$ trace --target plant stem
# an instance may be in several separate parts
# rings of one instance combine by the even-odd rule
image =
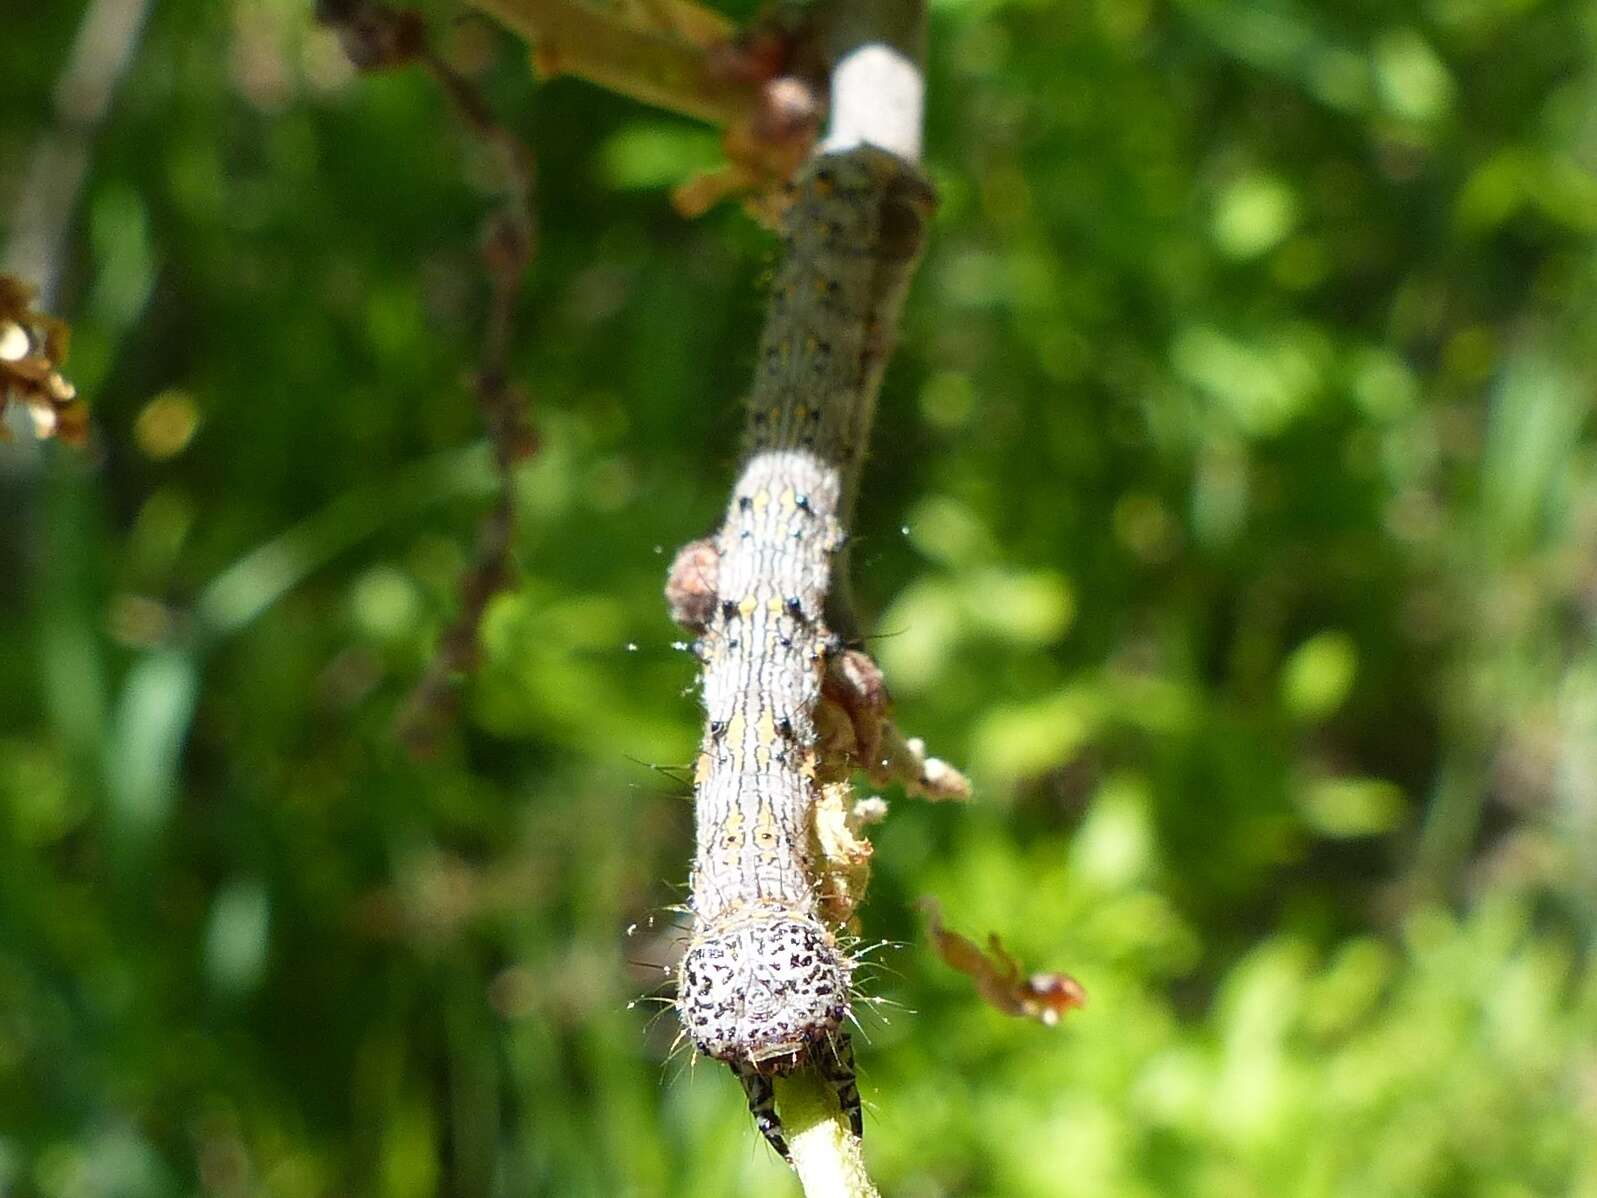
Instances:
[[[815,28],[832,64],[830,125],[820,152],[859,163],[880,178],[884,161],[897,163],[886,174],[873,241],[856,248],[874,267],[867,302],[850,313],[863,327],[826,329],[835,312],[823,304],[793,323],[793,296],[784,297],[784,283],[799,282],[798,294],[812,290],[810,277],[779,272],[768,314],[761,361],[775,353],[799,363],[819,344],[841,355],[857,352],[857,374],[844,386],[824,372],[789,370],[756,381],[745,458],[728,507],[729,528],[738,516],[740,495],[780,494],[766,468],[772,427],[797,428],[796,414],[810,412],[820,433],[812,448],[785,451],[805,466],[791,482],[813,498],[831,495],[830,522],[843,529],[851,522],[877,395],[896,332],[902,303],[923,243],[930,189],[918,182],[924,95],[922,68],[925,10],[922,0],[826,0],[814,13]],[[811,1067],[776,1082],[777,1099],[795,1168],[808,1198],[877,1195],[865,1168],[860,1141],[847,1128],[829,1084]],[[801,692],[805,662],[795,657],[794,678],[785,678],[781,653],[755,649],[756,667],[743,672],[736,685],[761,692],[738,700],[759,711],[772,693]],[[817,571],[829,591],[826,608],[830,617],[849,609],[847,550]],[[783,527],[784,537],[767,546],[737,544],[734,552],[760,562],[784,560],[803,549]],[[760,593],[768,581],[760,571],[740,581],[748,593]],[[798,380],[808,377],[816,382],[800,394]],[[790,230],[790,239],[803,243],[802,231]],[[715,741],[713,725],[704,743]],[[811,535],[823,532],[818,520]]]
[[[879,1192],[870,1179],[864,1165],[861,1142],[849,1132],[831,1089],[812,1071],[804,1071],[776,1080],[778,1107],[787,1131],[792,1162],[808,1198],[879,1198]]]

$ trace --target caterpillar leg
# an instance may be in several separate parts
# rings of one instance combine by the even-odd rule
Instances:
[[[842,1112],[846,1117],[855,1138],[863,1138],[863,1123],[861,1099],[857,1085],[854,1054],[850,1036],[845,1032],[838,1032],[829,1043],[817,1046],[814,1053],[816,1066],[821,1075],[835,1089]]]
[[[768,1143],[786,1160],[791,1160],[788,1148],[775,1107],[775,1095],[772,1079],[760,1073],[750,1065],[733,1064],[732,1068],[746,1093],[749,1109],[758,1129]]]

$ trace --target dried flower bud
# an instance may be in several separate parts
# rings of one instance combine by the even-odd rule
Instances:
[[[717,581],[719,569],[719,556],[713,543],[707,538],[688,543],[678,553],[672,563],[665,588],[665,594],[672,619],[679,625],[691,631],[699,632],[708,627],[717,597]]]
[[[76,389],[57,369],[66,356],[70,332],[67,324],[32,309],[33,290],[11,275],[0,275],[0,421],[12,400],[25,407],[36,437],[43,439],[52,437],[79,446],[87,439],[87,409],[77,397]],[[0,437],[7,435],[4,423],[0,423]]]

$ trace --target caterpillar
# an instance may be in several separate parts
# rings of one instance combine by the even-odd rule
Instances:
[[[686,1032],[699,1052],[728,1064],[741,1082],[759,1131],[784,1158],[788,1149],[774,1105],[773,1077],[809,1064],[830,1081],[856,1135],[861,1131],[860,1101],[847,1031],[852,963],[824,917],[813,866],[811,820],[822,763],[814,718],[827,661],[843,644],[827,625],[826,603],[849,509],[893,326],[932,204],[931,188],[914,169],[887,151],[864,146],[812,158],[796,182],[748,406],[743,464],[722,524],[708,545],[691,546],[700,582],[692,596],[674,598],[698,629],[706,726],[695,770],[696,843],[690,903],[694,924],[678,971],[676,1004]]]

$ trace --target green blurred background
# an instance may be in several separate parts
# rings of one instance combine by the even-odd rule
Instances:
[[[965,810],[898,800],[880,833],[865,935],[908,942],[868,988],[893,1001],[860,1049],[871,1165],[892,1196],[1597,1195],[1597,471],[1591,415],[1597,335],[1597,5],[1587,0],[937,0],[932,12],[929,161],[943,200],[884,398],[858,525],[855,581],[906,728],[973,773],[979,799]],[[417,764],[394,743],[392,719],[451,617],[494,481],[467,389],[486,301],[475,246],[495,175],[424,76],[354,77],[300,0],[156,0],[105,122],[86,142],[86,177],[43,205],[69,218],[49,302],[77,328],[69,372],[94,405],[95,446],[0,448],[0,1191],[7,1195],[705,1195],[794,1192],[723,1070],[665,1060],[675,1029],[646,1004],[687,872],[692,808],[673,776],[697,738],[691,659],[673,651],[659,588],[672,549],[715,523],[728,484],[773,241],[732,206],[687,224],[665,192],[718,153],[714,134],[567,80],[537,84],[515,39],[433,3],[433,28],[540,157],[542,238],[514,356],[544,447],[517,475],[517,577],[482,623],[483,662],[435,759]],[[35,154],[74,146],[72,95],[55,95],[87,6],[62,0],[9,12],[0,39],[0,245],[23,241]],[[991,1012],[925,948],[911,901],[931,893],[952,925],[1082,979],[1090,1005],[1052,1031]]]

